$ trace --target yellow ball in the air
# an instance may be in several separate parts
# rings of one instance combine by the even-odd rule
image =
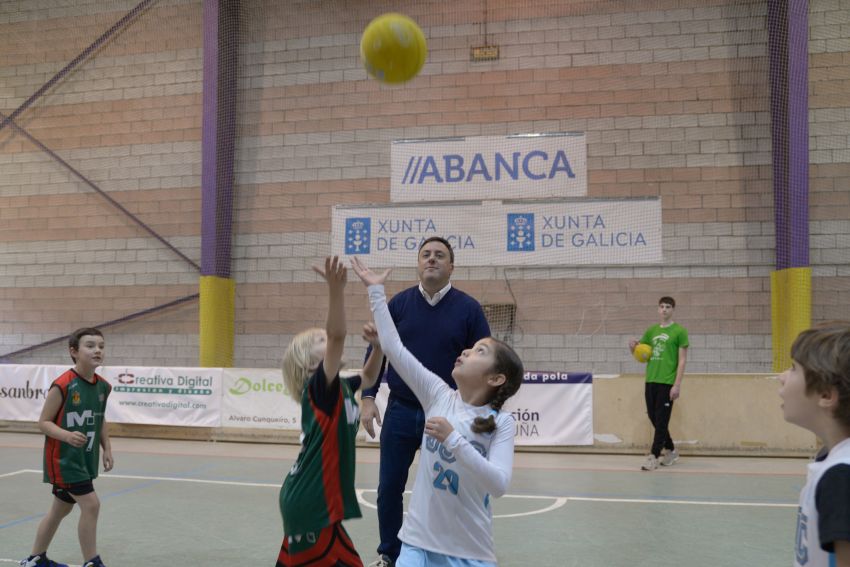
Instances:
[[[421,69],[427,57],[427,44],[424,34],[413,19],[398,13],[385,13],[372,20],[365,29],[360,44],[361,57],[368,73],[379,80],[388,83],[403,83],[415,77]]]
[[[641,343],[634,348],[633,355],[638,362],[645,363],[648,361],[652,354],[652,347],[647,344]]]

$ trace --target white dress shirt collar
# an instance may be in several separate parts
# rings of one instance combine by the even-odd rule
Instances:
[[[419,290],[423,297],[432,307],[437,305],[446,294],[448,293],[452,286],[451,281],[442,289],[435,293],[433,297],[429,297],[429,295],[420,282],[419,285]]]

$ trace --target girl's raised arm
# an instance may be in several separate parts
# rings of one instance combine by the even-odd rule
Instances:
[[[323,363],[324,371],[328,384],[332,383],[340,368],[346,334],[346,320],[344,306],[344,290],[347,280],[347,270],[338,257],[326,257],[324,270],[314,266],[313,270],[317,273],[328,283],[329,303],[326,325],[327,344]]]
[[[400,376],[411,389],[425,409],[442,389],[451,390],[444,381],[421,364],[403,345],[388,308],[383,284],[391,270],[387,270],[380,274],[375,274],[358,258],[354,256],[351,267],[368,289],[370,304],[384,354]]]

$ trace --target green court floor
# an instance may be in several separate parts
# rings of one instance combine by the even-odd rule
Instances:
[[[517,453],[510,494],[494,502],[496,551],[502,566],[660,567],[777,566],[792,564],[797,495],[804,481],[805,459],[707,458],[683,457],[675,466],[650,473],[640,471],[641,456]],[[99,526],[99,551],[109,567],[273,565],[283,532],[277,504],[279,486],[297,453],[297,447],[285,445],[214,443],[113,438],[115,469],[94,483],[102,502]],[[2,433],[0,441],[0,566],[14,564],[29,553],[37,524],[53,499],[48,486],[41,483],[41,435]],[[358,449],[357,485],[362,501],[363,518],[345,523],[365,562],[373,560],[377,543],[377,520],[374,507],[378,457],[376,448]],[[80,565],[75,512],[64,521],[49,551],[53,559]]]

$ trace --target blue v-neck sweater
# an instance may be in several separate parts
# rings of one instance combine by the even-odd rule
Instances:
[[[427,368],[445,380],[453,388],[457,388],[451,374],[456,359],[464,349],[469,348],[482,338],[490,336],[490,329],[479,303],[472,297],[454,287],[434,306],[429,305],[417,286],[413,286],[395,295],[389,302],[389,310],[404,346]],[[392,397],[411,403],[418,403],[414,394],[390,364],[385,375]],[[380,379],[372,389],[362,391],[364,396],[374,396],[380,384]]]

